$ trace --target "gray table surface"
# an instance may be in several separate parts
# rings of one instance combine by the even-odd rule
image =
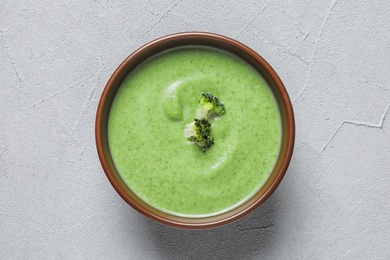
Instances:
[[[0,0],[0,259],[390,259],[390,15],[390,2],[341,0],[293,1],[274,0],[266,1],[124,1],[104,0],[86,1]],[[236,39],[250,46],[268,60],[282,78],[294,104],[297,130],[295,152],[289,169],[280,186],[267,202],[243,219],[221,228],[203,231],[186,231],[163,226],[142,216],[123,201],[108,182],[97,157],[94,138],[94,119],[100,95],[111,73],[127,55],[148,41],[173,32],[196,30],[219,33]]]

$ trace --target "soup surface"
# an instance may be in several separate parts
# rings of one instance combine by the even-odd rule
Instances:
[[[221,213],[237,206],[244,202],[262,187],[272,171],[279,154],[282,130],[278,107],[271,91],[261,76],[248,64],[236,56],[216,49],[193,46],[173,49],[152,57],[141,64],[128,75],[116,95],[110,111],[108,130],[110,150],[117,170],[129,188],[143,200],[154,207],[174,215],[197,217]],[[215,144],[204,153],[197,145],[185,138],[184,129],[186,125],[194,120],[201,92],[210,92],[225,104],[226,113],[210,120]]]

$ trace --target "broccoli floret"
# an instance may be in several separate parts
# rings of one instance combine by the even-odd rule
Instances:
[[[211,124],[208,120],[210,117],[223,114],[225,111],[224,104],[218,100],[219,99],[209,93],[202,93],[200,98],[199,105],[197,112],[197,116],[192,123],[186,125],[184,131],[185,136],[190,139],[198,145],[204,152],[214,144],[214,139],[211,135]]]
[[[195,142],[203,151],[204,152],[214,144],[214,140],[212,136],[211,135],[211,126],[210,122],[206,119],[204,118],[200,118],[202,119],[194,119],[194,122],[191,123],[186,125],[185,130],[185,136]]]
[[[199,119],[204,118],[208,119],[212,116],[219,115],[223,114],[225,111],[224,104],[221,102],[219,102],[218,98],[213,95],[209,93],[202,93],[200,98],[199,105],[197,112],[197,118]]]

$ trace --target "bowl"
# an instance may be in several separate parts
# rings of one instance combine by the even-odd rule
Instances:
[[[190,229],[200,229],[220,226],[234,221],[244,216],[252,211],[265,201],[276,189],[284,176],[292,157],[295,135],[295,128],[293,108],[288,94],[280,78],[266,60],[249,47],[233,39],[218,34],[203,32],[184,32],[165,36],[152,41],[139,48],[124,60],[114,72],[108,81],[101,96],[97,111],[95,128],[97,149],[100,161],[109,181],[121,197],[136,210],[148,217],[161,223],[175,227]],[[236,55],[251,65],[264,79],[273,93],[279,109],[282,128],[282,136],[280,152],[273,170],[265,184],[252,196],[239,206],[221,214],[203,217],[193,217],[179,216],[162,211],[153,207],[138,197],[125,183],[120,176],[116,168],[111,155],[108,140],[108,122],[110,110],[116,93],[128,74],[141,63],[152,56],[172,48],[196,45],[200,46],[213,47]]]

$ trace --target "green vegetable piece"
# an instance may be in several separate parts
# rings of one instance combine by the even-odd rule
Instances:
[[[185,130],[185,136],[195,142],[203,151],[204,152],[214,144],[214,140],[212,136],[211,135],[211,126],[210,122],[206,119],[205,118],[197,119],[195,117],[194,122],[186,125]]]
[[[197,118],[194,119],[194,122],[190,123],[185,126],[184,133],[186,137],[196,143],[204,152],[214,144],[214,139],[211,135],[211,123],[207,120],[213,116],[222,115],[225,111],[224,104],[218,100],[215,96],[210,93],[202,93],[200,98],[199,105],[197,112]]]
[[[213,116],[220,115],[222,115],[225,111],[224,105],[223,102],[220,102],[217,97],[216,97],[210,93],[202,93],[200,98],[199,105],[197,112],[197,118],[199,119],[204,118],[208,119]]]

